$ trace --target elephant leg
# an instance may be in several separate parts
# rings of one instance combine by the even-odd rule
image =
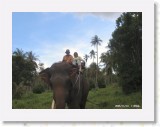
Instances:
[[[81,103],[80,105],[80,109],[85,109],[85,103]]]
[[[80,107],[81,109],[85,109],[85,105],[86,105],[87,98],[89,91],[89,86],[87,82],[85,81],[87,80],[83,80],[82,85],[82,95],[80,103]]]
[[[86,102],[87,98],[83,98],[81,101],[80,106],[81,109],[85,109]]]
[[[69,109],[80,109],[80,106],[78,102],[71,102],[73,103],[68,103],[67,105]]]
[[[86,102],[87,100],[88,92],[84,92],[86,93],[83,93],[83,95],[81,99],[80,107],[81,109],[85,109]]]

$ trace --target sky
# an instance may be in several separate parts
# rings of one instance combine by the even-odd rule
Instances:
[[[116,20],[122,13],[103,12],[85,13],[86,12],[81,13],[73,12],[13,12],[12,15],[12,51],[15,51],[17,47],[25,52],[32,51],[44,65],[45,68],[50,67],[53,63],[61,61],[65,53],[66,49],[69,49],[72,56],[74,52],[78,52],[78,53],[83,59],[85,54],[89,54],[92,49],[96,51],[96,47],[91,46],[91,42],[92,38],[96,35],[102,40],[101,46],[99,46],[99,58],[102,53],[107,51],[106,45],[107,47],[109,40],[113,36],[111,36],[116,27]],[[89,58],[86,65],[88,65],[94,61]]]

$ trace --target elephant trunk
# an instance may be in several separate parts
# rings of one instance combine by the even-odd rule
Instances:
[[[56,103],[54,99],[53,99],[51,107],[51,109],[65,109],[65,104],[66,106],[65,101],[57,101]]]
[[[56,109],[65,109],[65,104],[66,106],[65,102],[66,101],[56,101]]]
[[[52,103],[51,108],[54,109],[65,109],[66,103],[65,98],[60,97],[62,98],[56,97],[58,98],[55,97],[52,101]]]
[[[61,88],[61,84],[57,86],[58,87],[54,89],[54,97],[53,97],[55,101],[56,107],[55,105],[56,109],[64,109],[65,107],[66,102],[66,98],[67,94],[66,96],[66,91],[62,86]]]

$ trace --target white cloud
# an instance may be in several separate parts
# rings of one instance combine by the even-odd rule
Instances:
[[[74,13],[76,18],[80,19],[82,21],[86,18],[84,17],[90,16],[88,15],[98,17],[102,20],[109,20],[114,21],[123,13],[121,12],[89,12],[91,13],[87,12],[80,12],[78,13]]]
[[[98,16],[102,18],[114,20],[114,21],[123,13],[119,12],[93,12],[90,14],[96,15],[94,16]]]
[[[123,13],[121,12],[69,12],[75,16],[75,18],[80,19],[78,20],[83,21],[86,17],[91,16],[97,17],[101,19],[102,20],[107,20],[114,21]],[[52,13],[45,12],[41,13],[42,18],[43,16],[42,21],[46,22],[47,21],[52,21],[58,18],[60,18],[60,16],[58,15],[55,16],[53,13]],[[62,12],[61,14],[70,14],[68,13]]]

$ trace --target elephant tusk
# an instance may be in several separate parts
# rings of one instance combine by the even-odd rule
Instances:
[[[55,104],[56,106],[54,99],[53,99],[51,107],[51,109],[55,109]]]

